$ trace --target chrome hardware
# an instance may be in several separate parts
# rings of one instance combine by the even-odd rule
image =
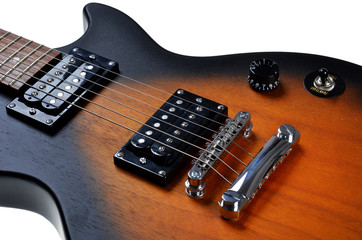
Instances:
[[[219,203],[219,208],[223,217],[227,219],[235,220],[239,219],[242,210],[246,208],[262,185],[270,176],[270,175],[289,153],[299,141],[300,134],[293,126],[286,124],[279,126],[278,134],[274,135],[263,147],[259,152],[247,166],[238,177],[228,190],[222,195],[222,199]]]
[[[227,121],[226,125],[221,129],[219,134],[215,135],[214,139],[201,154],[197,161],[195,161],[194,165],[191,169],[188,174],[188,178],[185,183],[186,188],[185,190],[187,194],[191,197],[200,197],[204,196],[206,180],[210,174],[209,169],[217,167],[215,166],[219,163],[218,159],[222,159],[225,154],[225,150],[229,148],[231,142],[237,143],[245,133],[247,130],[247,127],[252,125],[250,121],[250,113],[243,111],[237,114],[231,121]],[[250,129],[247,131],[252,131]]]

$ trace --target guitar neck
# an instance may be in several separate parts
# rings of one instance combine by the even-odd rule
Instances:
[[[28,83],[31,78],[30,76],[35,76],[39,69],[43,69],[47,64],[60,54],[60,52],[17,35],[0,29],[0,85],[4,85],[13,89],[18,90],[24,85]]]

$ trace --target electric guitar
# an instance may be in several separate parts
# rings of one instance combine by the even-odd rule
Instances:
[[[83,36],[73,43],[58,49],[51,49],[5,30],[0,31],[0,205],[26,209],[40,213],[53,223],[63,239],[239,239],[274,238],[278,239],[305,238],[360,239],[362,218],[361,209],[362,195],[358,188],[360,182],[361,128],[358,123],[361,118],[361,87],[362,67],[348,62],[321,56],[305,54],[269,52],[200,58],[178,55],[161,48],[128,16],[108,6],[92,3],[84,9],[87,30]]]

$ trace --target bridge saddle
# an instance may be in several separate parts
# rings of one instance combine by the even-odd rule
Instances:
[[[232,120],[227,121],[227,124],[222,128],[218,134],[214,136],[214,140],[210,143],[205,151],[203,151],[199,158],[195,161],[194,165],[191,169],[188,174],[188,178],[185,183],[186,187],[185,190],[187,194],[191,197],[201,197],[204,195],[205,191],[206,180],[213,171],[210,169],[215,169],[225,155],[229,154],[233,154],[234,145],[239,143],[243,136],[247,137],[250,135],[252,126],[251,117],[250,113],[243,111],[237,114]]]

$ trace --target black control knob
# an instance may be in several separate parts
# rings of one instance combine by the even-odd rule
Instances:
[[[259,59],[254,61],[250,64],[250,71],[248,77],[248,81],[250,85],[254,90],[259,91],[267,91],[275,89],[279,84],[279,68],[276,62],[272,60],[264,58],[263,59]]]

